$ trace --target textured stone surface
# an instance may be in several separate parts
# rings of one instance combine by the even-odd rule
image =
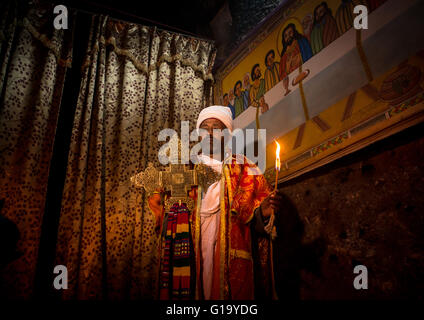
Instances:
[[[233,25],[233,35],[232,44],[229,49],[235,49],[237,46],[250,31],[254,28],[271,12],[283,1],[280,0],[229,0],[228,2],[232,17]]]
[[[276,270],[276,278],[280,298],[321,299],[374,299],[423,297],[424,281],[424,238],[424,125],[421,124],[372,145],[364,149],[280,186],[285,196],[285,211],[280,215],[279,228],[280,238],[274,247]],[[355,290],[353,286],[354,277],[353,268],[360,263],[368,268],[368,290]]]

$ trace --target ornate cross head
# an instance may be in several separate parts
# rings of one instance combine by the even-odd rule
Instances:
[[[173,142],[177,144],[178,152],[171,155],[170,163],[163,172],[155,168],[150,161],[146,169],[131,177],[131,182],[137,187],[143,187],[149,196],[156,190],[160,189],[171,192],[171,197],[165,200],[165,209],[169,210],[172,205],[177,202],[184,202],[191,211],[194,207],[194,202],[192,198],[188,197],[188,193],[193,186],[201,185],[203,190],[207,190],[209,186],[220,178],[220,174],[218,174],[211,168],[203,164],[196,165],[195,170],[189,169],[188,165],[179,163],[181,158],[180,154],[181,144],[179,140],[175,139],[170,141],[172,151]],[[178,154],[178,160],[176,158]]]
[[[148,194],[152,193],[156,190],[160,189],[171,192],[171,197],[165,200],[165,206],[167,211],[175,202],[185,202],[191,211],[194,207],[194,203],[192,198],[188,197],[188,193],[193,186],[197,185],[196,178],[196,174],[195,170],[190,170],[187,165],[181,164],[170,164],[163,172],[156,169],[151,162],[150,162],[145,170],[131,177],[131,181],[138,187],[143,187]]]

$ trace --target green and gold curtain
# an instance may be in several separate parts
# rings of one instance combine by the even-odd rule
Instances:
[[[215,48],[213,43],[149,27],[118,21],[105,16],[93,16],[85,62],[82,67],[83,72],[73,128],[60,219],[56,264],[67,265],[69,278],[68,289],[63,292],[64,298],[92,299],[155,298],[157,294],[158,258],[158,239],[154,231],[154,218],[149,212],[144,191],[136,188],[130,182],[131,177],[146,167],[149,161],[158,166],[158,133],[166,127],[180,131],[180,120],[190,120],[192,130],[199,111],[211,103],[213,79],[211,73],[215,55]]]
[[[20,236],[17,249],[20,253],[19,258],[0,268],[0,298],[30,298],[32,294],[42,225],[50,163],[66,72],[71,63],[72,28],[73,16],[69,11],[68,22],[68,30],[55,30],[52,22],[54,18],[52,5],[26,6],[16,1],[5,1],[0,4],[0,198],[5,200],[1,214],[17,226]]]

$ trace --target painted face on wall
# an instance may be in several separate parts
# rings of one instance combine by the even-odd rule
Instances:
[[[284,33],[284,40],[286,44],[287,42],[287,45],[291,45],[293,43],[294,37],[294,31],[292,27],[288,28]]]
[[[229,101],[232,101],[234,98],[234,93],[232,89],[229,91]]]
[[[238,97],[240,97],[241,93],[241,83],[238,83],[236,86],[235,91],[235,95]]]
[[[225,94],[223,97],[223,104],[224,106],[228,106],[229,104],[229,99],[228,94]]]
[[[250,85],[250,81],[249,76],[248,74],[245,74],[243,80],[243,85],[245,89],[248,89]]]
[[[315,19],[317,23],[320,23],[325,15],[326,13],[326,8],[324,4],[322,4],[318,6],[315,11]]]
[[[255,80],[260,79],[261,75],[261,71],[259,67],[260,66],[256,67],[254,72],[255,78]]]
[[[267,66],[270,67],[273,65],[274,59],[275,57],[273,52],[272,51],[269,55],[268,53],[267,60]]]
[[[313,20],[312,15],[308,14],[309,15],[306,15],[302,21],[302,24],[305,34],[309,34],[311,30],[313,22]]]

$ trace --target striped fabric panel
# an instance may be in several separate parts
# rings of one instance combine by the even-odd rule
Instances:
[[[185,299],[189,299],[192,291],[190,287],[191,271],[191,260],[193,255],[190,237],[189,211],[185,204],[180,205],[177,203],[173,205],[168,214],[168,222],[166,228],[167,231],[165,236],[161,262],[160,287],[160,299],[173,299],[178,300]]]

